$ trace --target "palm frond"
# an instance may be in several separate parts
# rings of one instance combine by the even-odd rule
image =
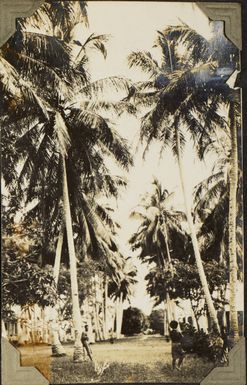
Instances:
[[[14,51],[9,51],[8,53],[7,60],[12,64],[17,67],[19,72],[25,81],[28,81],[28,79],[32,78],[32,82],[39,84],[39,90],[45,92],[50,92],[50,98],[55,94],[57,99],[66,93],[72,93],[71,88],[72,85],[67,82],[63,77],[58,74],[54,68],[48,66],[43,62],[31,57],[21,53],[17,53]]]
[[[216,183],[198,200],[194,210],[199,216],[203,217],[205,213],[206,212],[211,208],[215,206],[219,197],[225,195],[227,190],[226,189],[226,181],[221,179]]]
[[[199,59],[204,58],[204,60],[208,60],[209,56],[210,56],[209,51],[209,42],[201,35],[193,29],[183,22],[182,25],[174,26],[169,26],[165,28],[162,32],[164,38],[170,41],[175,41],[176,45],[180,44],[185,47],[188,52],[188,56],[193,60],[193,64],[197,63]],[[200,55],[198,54],[200,51]]]
[[[130,88],[132,85],[132,81],[128,79],[119,77],[117,76],[113,76],[111,77],[105,78],[94,81],[95,82],[90,82],[90,84],[83,87],[80,91],[82,93],[88,96],[93,97],[100,97],[98,96],[110,90],[113,90],[117,92],[121,91],[128,92]]]
[[[139,51],[137,52],[132,52],[128,57],[128,63],[130,67],[136,67],[140,68],[145,72],[151,75],[149,76],[151,77],[157,76],[160,72],[160,69],[157,62],[154,60],[149,52],[145,52]]]
[[[82,52],[86,52],[87,48],[88,49],[94,48],[100,51],[104,57],[105,59],[107,56],[107,51],[104,43],[108,41],[109,37],[106,35],[96,35],[93,33],[84,41],[86,42],[82,43],[81,42],[77,40],[75,41],[74,39],[74,44],[78,45],[81,48],[78,55],[77,60],[78,58]]]
[[[36,32],[18,31],[8,42],[10,50],[15,50],[15,52],[29,56],[37,60],[47,64],[48,66],[58,68],[68,68],[70,61],[70,46],[63,41],[54,36],[52,36]]]

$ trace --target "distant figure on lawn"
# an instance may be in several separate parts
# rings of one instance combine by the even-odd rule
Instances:
[[[84,353],[85,355],[85,350],[90,360],[93,361],[92,355],[92,351],[90,347],[88,333],[88,327],[89,326],[85,325],[85,329],[82,333],[81,337],[81,341],[83,346]]]
[[[171,349],[172,356],[172,367],[173,371],[174,369],[181,370],[181,366],[184,358],[184,353],[183,351],[181,341],[182,343],[182,335],[181,333],[177,331],[178,323],[178,322],[174,320],[170,322],[170,328],[171,328],[170,332],[170,336],[172,344],[172,351]],[[178,359],[178,365],[175,364]]]
[[[110,329],[109,333],[110,335],[110,339],[109,340],[111,344],[113,344],[115,340],[115,337],[113,329]]]

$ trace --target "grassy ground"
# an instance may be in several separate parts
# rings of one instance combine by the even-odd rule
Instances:
[[[212,369],[213,364],[207,361],[192,355],[187,355],[184,362],[181,372],[171,370],[171,346],[161,337],[130,338],[119,341],[113,344],[107,343],[98,343],[92,346],[94,361],[93,363],[88,361],[76,364],[72,362],[73,350],[73,345],[64,345],[68,356],[59,358],[50,359],[50,347],[41,346],[37,347],[27,347],[21,348],[22,365],[34,365],[48,378],[51,383],[60,384],[67,383],[93,383],[97,382],[102,383],[141,382],[200,382],[208,373]]]

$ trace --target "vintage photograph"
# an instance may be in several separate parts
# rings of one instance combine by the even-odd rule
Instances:
[[[35,366],[51,384],[114,383],[200,383],[215,366],[228,366],[230,352],[244,335],[243,205],[241,97],[237,79],[240,68],[240,53],[238,47],[226,37],[223,21],[211,21],[195,2],[106,1],[68,1],[46,0],[31,17],[16,19],[16,31],[0,49],[0,110],[2,166],[2,334],[20,353],[22,366]]]

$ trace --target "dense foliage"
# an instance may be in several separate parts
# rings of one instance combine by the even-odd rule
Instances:
[[[154,268],[150,270],[146,277],[147,283],[147,289],[149,294],[156,299],[157,304],[165,300],[167,292],[169,294],[171,299],[191,299],[197,317],[206,312],[206,305],[201,308],[200,305],[200,300],[204,298],[204,294],[199,279],[198,271],[196,265],[191,263],[185,263],[174,258],[172,261],[173,271],[169,268],[160,269]],[[217,290],[221,291],[222,297],[214,300],[216,308],[218,308],[224,304],[224,297],[227,281],[227,272],[224,267],[219,266],[217,262],[212,260],[203,264],[208,278],[208,282],[211,294],[212,293]]]
[[[181,343],[182,347],[185,352],[189,353],[193,352],[198,354],[198,356],[207,358],[208,359],[219,364],[223,357],[223,350],[224,342],[220,335],[213,333],[208,334],[201,329],[197,331],[192,325],[186,324],[182,331],[183,338]]]
[[[151,313],[148,318],[149,319],[150,327],[154,332],[159,333],[162,335],[164,334],[164,310],[160,309],[153,309]]]
[[[128,309],[124,310],[123,315],[122,333],[125,335],[129,335],[130,336],[136,334],[138,334],[142,332],[145,326],[145,316],[141,310],[137,308],[133,307],[129,307]]]
[[[3,318],[7,319],[13,305],[30,306],[36,304],[43,307],[55,304],[57,299],[55,283],[52,274],[49,269],[41,268],[39,263],[39,259],[40,241],[38,227],[35,223],[29,226],[24,227],[11,222],[9,217],[3,216],[5,225],[3,235],[3,243],[2,248],[3,252],[2,265],[2,300]],[[7,218],[10,220],[6,223]]]

